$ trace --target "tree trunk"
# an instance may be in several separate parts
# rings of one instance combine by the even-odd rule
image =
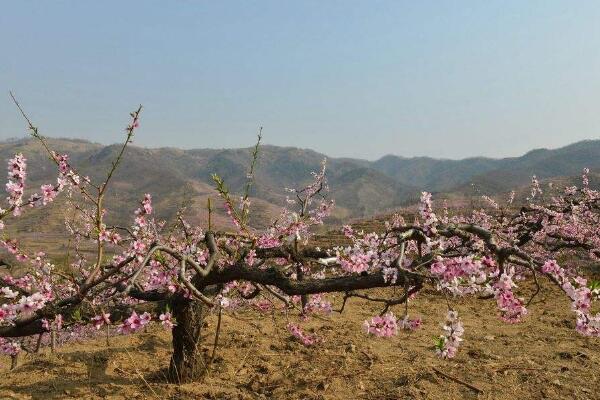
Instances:
[[[175,318],[176,324],[172,331],[173,354],[170,362],[169,373],[169,380],[174,383],[185,383],[195,381],[206,371],[206,367],[201,348],[201,331],[205,313],[204,305],[198,300],[180,299],[172,302],[172,311]]]

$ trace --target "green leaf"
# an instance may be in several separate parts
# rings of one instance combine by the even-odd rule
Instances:
[[[78,322],[82,322],[81,310],[79,308],[75,310],[74,310],[72,314],[72,317],[74,321]]]
[[[441,336],[440,337],[434,338],[435,346],[436,349],[442,350],[444,346],[445,342],[445,338]]]
[[[155,260],[164,265],[166,262],[166,258],[162,252],[157,252],[154,257],[155,259]]]
[[[593,281],[589,282],[588,286],[590,290],[600,289],[600,281]]]

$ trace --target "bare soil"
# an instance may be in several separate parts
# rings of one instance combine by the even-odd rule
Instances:
[[[292,399],[600,399],[600,339],[582,337],[574,331],[574,319],[567,298],[546,283],[544,292],[538,296],[530,307],[530,314],[522,324],[508,325],[497,319],[494,300],[461,299],[453,302],[465,325],[465,340],[456,358],[450,361],[438,359],[433,350],[433,336],[440,333],[439,325],[446,313],[446,300],[431,292],[422,293],[410,306],[409,314],[423,317],[423,328],[414,332],[403,332],[391,339],[368,338],[362,331],[361,322],[379,312],[377,305],[352,298],[343,313],[310,320],[307,325],[325,340],[319,345],[308,349],[292,339],[285,328],[287,321],[284,315],[263,315],[251,310],[224,316],[218,355],[212,367],[201,382],[179,386],[166,383],[164,377],[170,354],[170,334],[157,327],[138,335],[113,337],[109,348],[103,338],[61,347],[56,354],[29,355],[22,358],[16,370],[8,371],[10,359],[1,359],[0,398],[7,399]],[[217,317],[211,315],[207,322],[205,345],[207,353],[211,349]],[[402,314],[402,308],[394,310],[397,316]]]

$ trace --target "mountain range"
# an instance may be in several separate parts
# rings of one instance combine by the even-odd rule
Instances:
[[[497,159],[480,157],[455,160],[416,157],[410,158],[388,155],[374,161],[346,158],[327,158],[330,195],[336,202],[336,210],[331,222],[336,224],[349,220],[387,213],[397,208],[413,204],[417,201],[421,191],[426,190],[446,199],[465,199],[479,194],[501,195],[529,184],[532,174],[543,180],[557,180],[563,182],[581,174],[584,167],[600,171],[600,140],[587,140],[556,149],[535,149],[519,157]],[[234,194],[242,191],[251,155],[251,148],[231,149],[201,149],[185,150],[174,148],[152,149],[130,146],[115,176],[107,199],[108,219],[114,223],[127,224],[144,193],[151,193],[160,217],[171,220],[180,206],[186,203],[188,218],[198,221],[206,221],[206,202],[209,197],[217,199],[210,174],[218,173]],[[326,156],[313,150],[263,145],[260,149],[254,185],[251,194],[254,209],[251,223],[257,227],[269,225],[273,217],[285,202],[285,187],[300,187],[311,180],[310,172],[318,170],[321,162]],[[59,152],[69,154],[72,165],[98,183],[102,179],[120,149],[120,145],[104,145],[76,139],[49,139],[50,146]],[[31,188],[55,180],[56,170],[41,145],[33,139],[0,141],[0,159],[6,160],[21,151],[28,160],[29,168],[28,182]],[[30,211],[28,217],[16,222],[15,230],[33,232],[51,232],[62,230],[62,199],[48,208]],[[216,224],[225,224],[227,220],[222,208],[218,207],[215,213]]]

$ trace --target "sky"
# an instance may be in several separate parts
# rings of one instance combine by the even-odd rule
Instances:
[[[536,147],[554,148],[584,139],[597,139],[600,131],[600,2],[540,1],[278,1],[22,1],[2,1],[0,15],[0,139],[26,136],[26,127],[7,93],[12,89],[43,135],[55,137],[76,137],[107,144],[122,141],[129,114],[140,103],[145,106],[135,144],[150,147],[213,148],[246,147],[254,143],[259,126],[263,126],[264,143],[313,149],[330,155],[375,159],[387,154],[457,158],[481,155],[495,157],[518,156]]]

